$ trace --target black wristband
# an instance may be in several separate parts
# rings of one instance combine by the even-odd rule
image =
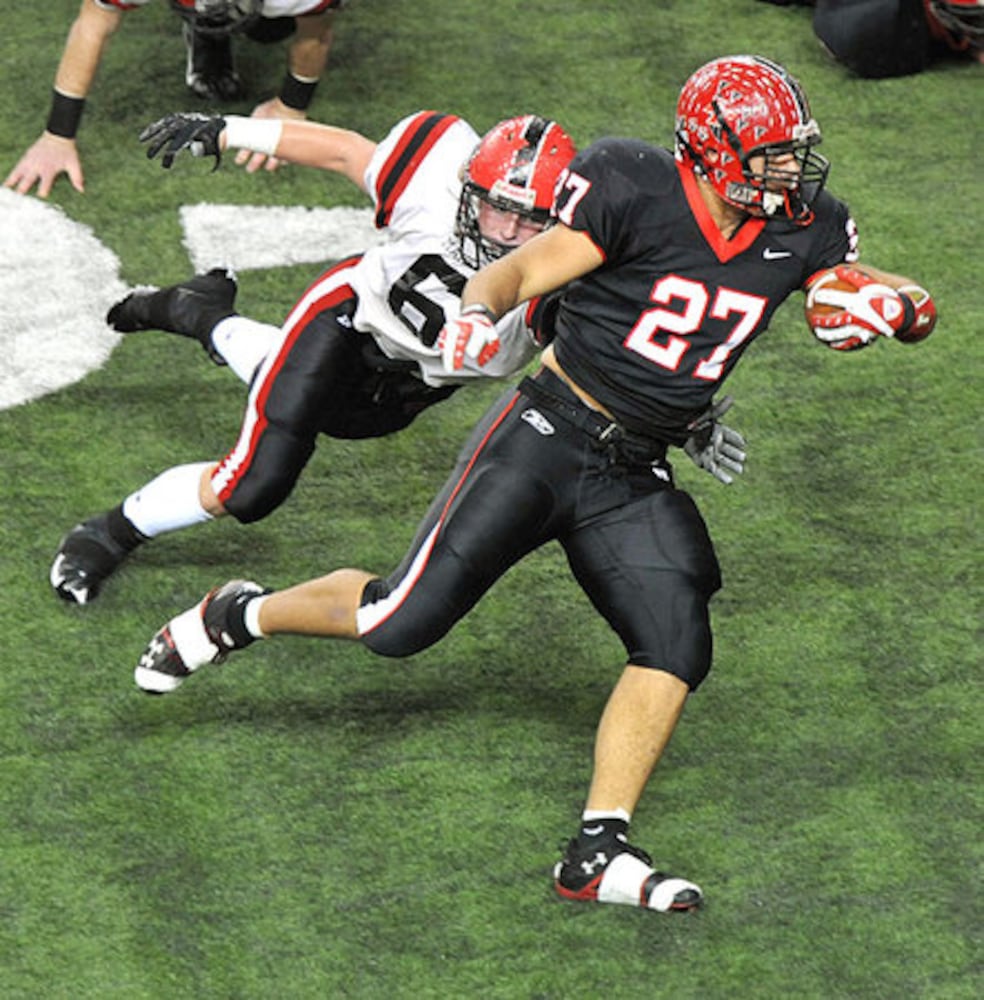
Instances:
[[[902,333],[910,332],[915,323],[917,316],[917,311],[916,306],[913,300],[910,296],[903,292],[896,290],[902,303],[903,309],[903,319],[897,332]]]
[[[288,70],[285,76],[278,96],[280,101],[286,106],[295,110],[305,111],[310,104],[318,84],[317,80],[307,82],[297,78]]]
[[[51,134],[73,140],[77,132],[84,108],[85,99],[66,96],[55,89],[53,93],[51,108],[45,128]]]

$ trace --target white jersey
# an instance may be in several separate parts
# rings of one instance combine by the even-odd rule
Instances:
[[[496,328],[502,344],[498,353],[482,368],[466,357],[464,367],[452,374],[444,370],[436,341],[442,327],[459,314],[461,291],[475,270],[463,261],[454,227],[462,184],[461,169],[481,139],[471,126],[455,116],[421,111],[400,121],[377,147],[365,173],[365,184],[374,201],[377,227],[388,229],[390,241],[367,251],[347,279],[359,298],[353,325],[373,337],[387,357],[417,362],[423,382],[433,386],[459,384],[480,377],[506,378],[514,375],[528,363],[537,350],[526,328],[522,305],[500,319]]]
[[[262,8],[260,12],[262,17],[271,19],[277,17],[306,15],[341,6],[342,0],[263,0]],[[95,0],[96,4],[105,9],[129,10],[144,6],[153,0]]]

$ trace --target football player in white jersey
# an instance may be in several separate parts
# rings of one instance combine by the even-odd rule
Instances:
[[[214,101],[228,100],[240,95],[240,81],[233,64],[232,37],[239,32],[264,43],[289,38],[286,71],[278,95],[257,105],[251,113],[257,117],[304,118],[318,82],[324,72],[333,39],[335,13],[347,0],[168,0],[181,17],[187,52],[186,83],[197,96]],[[42,134],[25,152],[3,183],[20,193],[29,193],[36,184],[38,197],[47,198],[58,175],[66,174],[76,191],[84,192],[84,175],[76,139],[86,101],[107,45],[118,29],[126,12],[145,6],[153,0],[82,0],[79,12],[70,29],[55,77],[50,113]],[[246,163],[249,169],[276,169],[275,159],[245,154],[237,162]]]
[[[331,267],[306,290],[279,329],[235,314],[236,281],[221,268],[166,289],[133,292],[110,309],[109,322],[124,333],[155,328],[198,339],[216,362],[227,364],[251,388],[239,437],[224,459],[174,466],[125,498],[118,506],[75,527],[63,540],[51,570],[51,583],[65,600],[86,604],[130,551],[151,538],[229,513],[245,524],[266,516],[288,496],[321,434],[346,439],[381,436],[406,427],[423,409],[449,396],[460,385],[476,378],[511,376],[523,367],[537,350],[523,309],[514,310],[497,325],[502,346],[492,358],[466,357],[457,371],[444,363],[437,337],[448,318],[458,316],[460,291],[478,266],[505,253],[548,226],[556,181],[575,153],[574,143],[557,123],[532,114],[502,121],[483,138],[462,118],[422,111],[401,120],[379,144],[354,131],[314,123],[238,117],[170,116],[144,130],[150,152],[170,165],[176,147],[186,146],[220,155],[225,147],[252,150],[346,175],[373,199],[376,225],[389,231],[389,241]]]

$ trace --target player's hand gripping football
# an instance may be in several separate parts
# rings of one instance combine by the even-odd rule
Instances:
[[[501,343],[493,321],[486,308],[481,306],[465,307],[457,319],[448,322],[438,335],[437,346],[441,351],[443,368],[449,373],[460,371],[468,357],[480,367],[485,365],[498,353]]]
[[[815,336],[824,343],[837,350],[854,350],[871,344],[879,335],[890,338],[909,329],[916,319],[916,307],[908,295],[878,281],[856,268],[841,264],[827,272],[810,286],[807,294],[806,311]]]
[[[732,483],[734,475],[739,475],[743,472],[746,455],[746,441],[740,433],[720,422],[721,416],[733,406],[733,399],[729,394],[711,405],[688,426],[691,434],[683,446],[683,450],[698,467],[705,470],[726,485]]]
[[[169,169],[175,158],[182,150],[187,150],[194,157],[215,156],[213,171],[219,168],[222,153],[219,137],[227,123],[222,116],[209,116],[196,113],[172,113],[152,123],[143,129],[139,136],[139,141],[148,143],[147,158],[152,159],[162,152],[161,162],[164,169]]]

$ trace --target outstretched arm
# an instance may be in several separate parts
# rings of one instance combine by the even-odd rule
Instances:
[[[360,133],[348,129],[307,121],[285,120],[276,123],[280,128],[273,151],[277,158],[297,164],[339,173],[345,176],[361,189],[365,191],[364,175],[377,144]],[[222,139],[230,146],[246,149],[255,148],[253,129],[254,120],[229,118]]]
[[[194,156],[215,156],[217,168],[222,151],[231,148],[249,150],[295,163],[339,173],[347,177],[362,190],[366,192],[365,173],[377,143],[354,131],[307,121],[210,116],[193,113],[175,113],[158,120],[143,130],[139,138],[148,144],[147,157],[153,158],[160,154],[162,165],[169,169],[175,157],[185,150]]]
[[[95,77],[106,44],[119,25],[122,13],[101,8],[92,0],[83,0],[78,14],[70,29],[55,78],[51,112],[44,132],[26,152],[4,181],[4,185],[26,195],[36,183],[40,198],[47,198],[57,177],[65,172],[76,191],[84,192],[84,177],[75,139],[85,101]]]

